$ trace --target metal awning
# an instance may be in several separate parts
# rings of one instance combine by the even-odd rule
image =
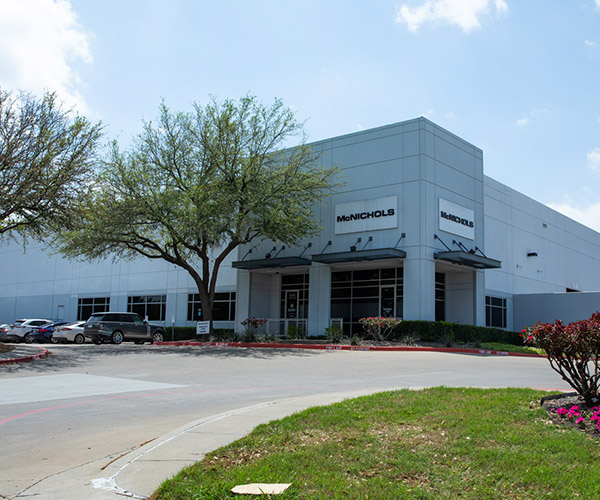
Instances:
[[[279,258],[260,259],[243,261],[236,261],[232,263],[232,267],[240,269],[252,270],[266,268],[276,268],[296,266],[308,266],[312,263],[310,259],[299,257],[281,257]]]
[[[406,259],[406,252],[395,248],[384,248],[380,249],[375,249],[341,252],[313,255],[312,260],[316,262],[325,263],[329,264],[346,262],[369,261],[387,259]]]
[[[438,252],[433,255],[435,259],[447,261],[479,269],[488,269],[501,268],[501,261],[496,260],[469,252],[461,251],[446,251],[442,252]]]

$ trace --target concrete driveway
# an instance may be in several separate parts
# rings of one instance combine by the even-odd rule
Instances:
[[[416,388],[428,386],[526,387],[569,390],[568,386],[550,369],[547,359],[438,353],[330,351],[118,345],[52,346],[50,358],[26,364],[0,366],[0,426],[2,465],[0,469],[0,497],[19,498],[34,496],[46,499],[117,499],[123,495],[144,498],[164,479],[184,465],[200,459],[203,452],[243,435],[259,422],[279,417],[312,404],[324,404],[344,397],[395,388]],[[161,464],[157,469],[149,467],[150,463]],[[192,434],[196,440],[190,450]],[[153,454],[153,460],[143,460]]]

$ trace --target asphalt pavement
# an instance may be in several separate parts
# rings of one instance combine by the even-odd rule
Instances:
[[[395,388],[395,387],[370,387],[366,388],[285,398],[278,398],[232,409],[228,411],[207,416],[190,422],[168,433],[134,448],[125,451],[119,456],[92,460],[57,474],[51,474],[26,489],[7,498],[35,497],[46,500],[79,500],[83,498],[91,500],[116,500],[125,497],[141,499],[148,497],[166,479],[170,478],[184,467],[201,460],[206,453],[232,442],[246,435],[257,425],[281,418],[310,407],[329,404],[349,398]],[[34,362],[48,355],[45,347],[19,344],[12,352],[0,353],[0,363]],[[48,382],[55,387],[58,381],[53,379]],[[111,392],[119,389],[112,385]],[[123,391],[133,390],[124,386]]]

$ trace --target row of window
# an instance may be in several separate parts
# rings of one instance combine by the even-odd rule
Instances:
[[[357,322],[360,317],[375,315],[402,316],[402,268],[381,270],[381,275],[373,275],[380,270],[371,271],[368,277],[357,272],[332,272],[331,308],[333,317],[340,317],[351,323]],[[294,275],[293,278],[300,276],[302,281],[282,283],[281,302],[281,317],[292,318],[306,318],[308,298],[308,275]],[[166,295],[147,295],[143,296],[129,296],[127,302],[127,311],[138,313],[141,317],[156,321],[164,321],[166,313]],[[486,327],[507,328],[507,298],[485,296],[486,314]],[[236,296],[235,292],[215,293],[213,308],[213,319],[217,321],[235,321]],[[87,320],[93,313],[110,311],[110,297],[79,298],[77,320]],[[436,272],[436,288],[435,293],[436,321],[444,320],[445,290],[444,275]],[[187,321],[197,321],[202,319],[199,294],[188,294],[188,304]],[[361,283],[362,279],[369,282]]]
[[[127,312],[134,312],[151,321],[165,321],[166,313],[166,295],[144,295],[142,296],[129,296],[127,302]],[[235,317],[235,310],[236,292],[231,292],[215,293],[213,308],[213,320],[220,321],[233,321]],[[87,320],[93,313],[110,311],[110,297],[96,297],[92,298],[79,298],[78,303],[77,320]],[[202,319],[201,308],[199,294],[188,294],[188,306],[187,321],[197,321]]]

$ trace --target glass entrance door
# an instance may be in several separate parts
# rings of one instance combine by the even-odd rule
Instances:
[[[285,301],[284,314],[286,319],[296,319],[300,316],[298,314],[299,308],[299,295],[300,295],[298,290],[285,290]]]
[[[380,317],[395,317],[396,315],[395,307],[396,301],[396,290],[395,286],[380,286]]]

